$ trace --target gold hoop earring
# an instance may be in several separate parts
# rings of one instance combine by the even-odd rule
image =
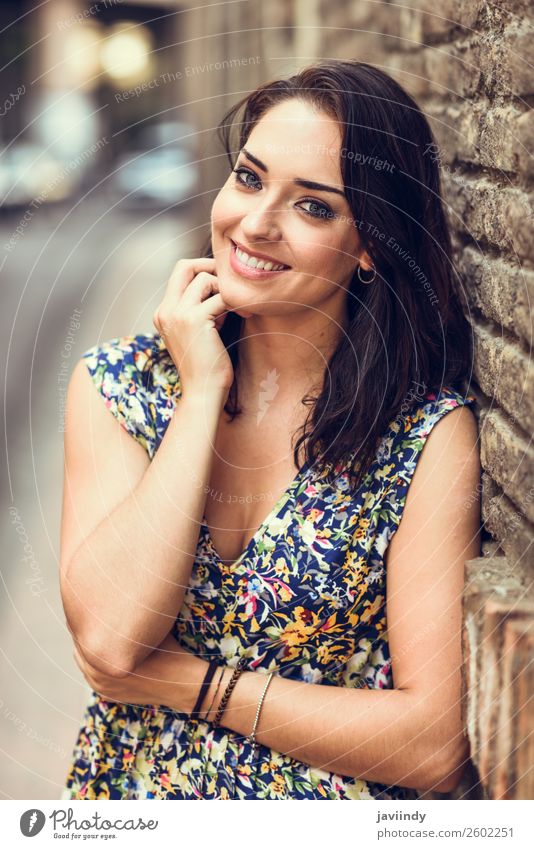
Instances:
[[[360,272],[361,270],[361,265],[359,262],[357,269],[357,275],[359,280],[362,284],[367,285],[371,283],[375,280],[376,276],[376,269],[373,265],[373,276],[369,279],[362,279]]]

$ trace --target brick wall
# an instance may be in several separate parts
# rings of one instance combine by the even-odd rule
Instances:
[[[217,32],[229,32],[225,55],[260,54],[260,65],[223,80],[214,75],[187,99],[205,98],[207,127],[214,114],[213,106],[223,89],[229,104],[260,81],[291,73],[318,58],[357,59],[383,67],[412,94],[428,116],[437,140],[436,156],[440,165],[453,238],[455,265],[465,290],[466,306],[475,341],[474,388],[478,398],[482,479],[483,557],[466,564],[464,644],[465,654],[465,721],[471,743],[472,761],[461,785],[452,797],[534,799],[532,744],[527,742],[534,725],[533,711],[528,707],[528,693],[532,692],[533,596],[534,450],[530,442],[534,417],[534,371],[531,362],[534,292],[534,158],[534,61],[533,14],[531,0],[440,0],[402,0],[402,4],[362,0],[273,0],[268,4],[247,4],[246,19],[217,21]],[[202,18],[194,32],[214,32],[213,7],[197,12]],[[220,161],[212,160],[206,182],[216,187],[220,174]],[[194,41],[195,54],[204,44]]]
[[[466,589],[464,602],[465,714],[473,761],[454,797],[489,798],[534,798],[534,779],[531,735],[534,720],[528,697],[532,692],[534,605],[532,593],[534,518],[534,450],[530,442],[534,417],[534,369],[531,362],[534,298],[534,156],[534,45],[532,4],[527,0],[503,0],[499,3],[470,0],[403,0],[403,4],[327,0],[316,8],[322,35],[317,55],[366,61],[384,68],[406,87],[429,117],[438,146],[431,154],[439,161],[453,238],[455,265],[466,293],[466,306],[475,339],[475,389],[479,402],[480,448],[483,468],[482,515],[485,526],[484,556],[466,564]],[[296,26],[310,24],[303,4],[294,6],[301,14]]]

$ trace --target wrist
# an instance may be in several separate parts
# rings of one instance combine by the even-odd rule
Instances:
[[[183,681],[180,682],[180,703],[178,706],[178,711],[187,713],[189,716],[193,712],[202,683],[203,682],[209,665],[207,661],[191,653],[188,658],[192,661],[184,666],[184,672]]]
[[[213,678],[205,695],[201,708],[201,715],[208,721],[212,721],[217,713],[218,707],[234,670],[227,666],[223,666],[217,670]]]
[[[217,708],[228,683],[229,678],[227,666],[219,666],[216,670],[212,680],[205,695],[200,711],[202,718],[208,721],[213,720],[217,712]]]
[[[229,389],[218,384],[201,383],[203,384],[192,384],[182,387],[182,400],[186,403],[203,410],[215,408],[219,411],[224,407],[228,397]]]
[[[226,702],[219,724],[243,736],[248,736],[252,729],[260,693],[264,683],[264,676],[258,674],[251,671],[243,670],[239,676]],[[220,687],[215,694],[220,675],[216,675],[209,692],[206,696],[204,714],[211,704],[208,720],[214,722],[228,686],[234,673],[234,667],[225,666]]]

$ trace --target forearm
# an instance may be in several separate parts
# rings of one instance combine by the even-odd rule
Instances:
[[[198,395],[182,396],[159,448],[134,492],[100,523],[76,551],[67,568],[63,591],[63,598],[67,619],[84,652],[96,666],[104,664],[106,669],[132,669],[158,645],[169,631],[183,600],[196,550],[213,457],[213,448],[223,397],[215,392],[208,401]]]
[[[289,680],[275,675],[270,683],[260,714],[255,737],[260,744],[317,768],[343,775],[381,783],[409,787],[422,791],[431,789],[444,792],[453,789],[462,773],[469,749],[462,735],[459,702],[448,713],[442,708],[447,701],[441,693],[420,695],[408,690],[376,690],[336,687]],[[118,679],[89,679],[92,687],[114,699],[134,703],[163,705],[188,716],[193,710],[209,663],[181,646],[169,635],[161,646],[139,665],[129,677]],[[241,736],[250,736],[261,695],[267,682],[266,674],[246,671],[240,675],[222,716],[221,725]],[[199,713],[212,722],[233,672],[232,667],[224,666],[222,682],[218,670],[203,700]]]
[[[460,723],[459,716],[445,717],[435,699],[406,690],[378,690],[346,688],[292,681],[275,675],[270,684],[261,711],[256,736],[259,743],[317,768],[371,781],[420,789],[448,789],[444,783],[453,779],[453,773],[461,770],[461,747],[448,739],[447,732]],[[252,729],[258,703],[267,679],[264,674],[245,672],[240,676],[223,715],[222,724],[238,734],[249,735]],[[228,668],[219,692],[217,704],[232,673]],[[204,702],[208,706],[213,695],[213,684]]]

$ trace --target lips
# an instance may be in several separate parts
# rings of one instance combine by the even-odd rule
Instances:
[[[289,269],[291,266],[283,263],[276,258],[257,252],[253,251],[238,243],[231,239],[232,244],[236,249],[236,247],[242,251],[253,257],[266,262],[270,262],[276,265],[282,265],[283,267],[277,271],[281,271]],[[265,273],[276,273],[271,271]],[[248,266],[246,267],[253,268],[252,266]],[[263,269],[259,269],[260,271]]]

